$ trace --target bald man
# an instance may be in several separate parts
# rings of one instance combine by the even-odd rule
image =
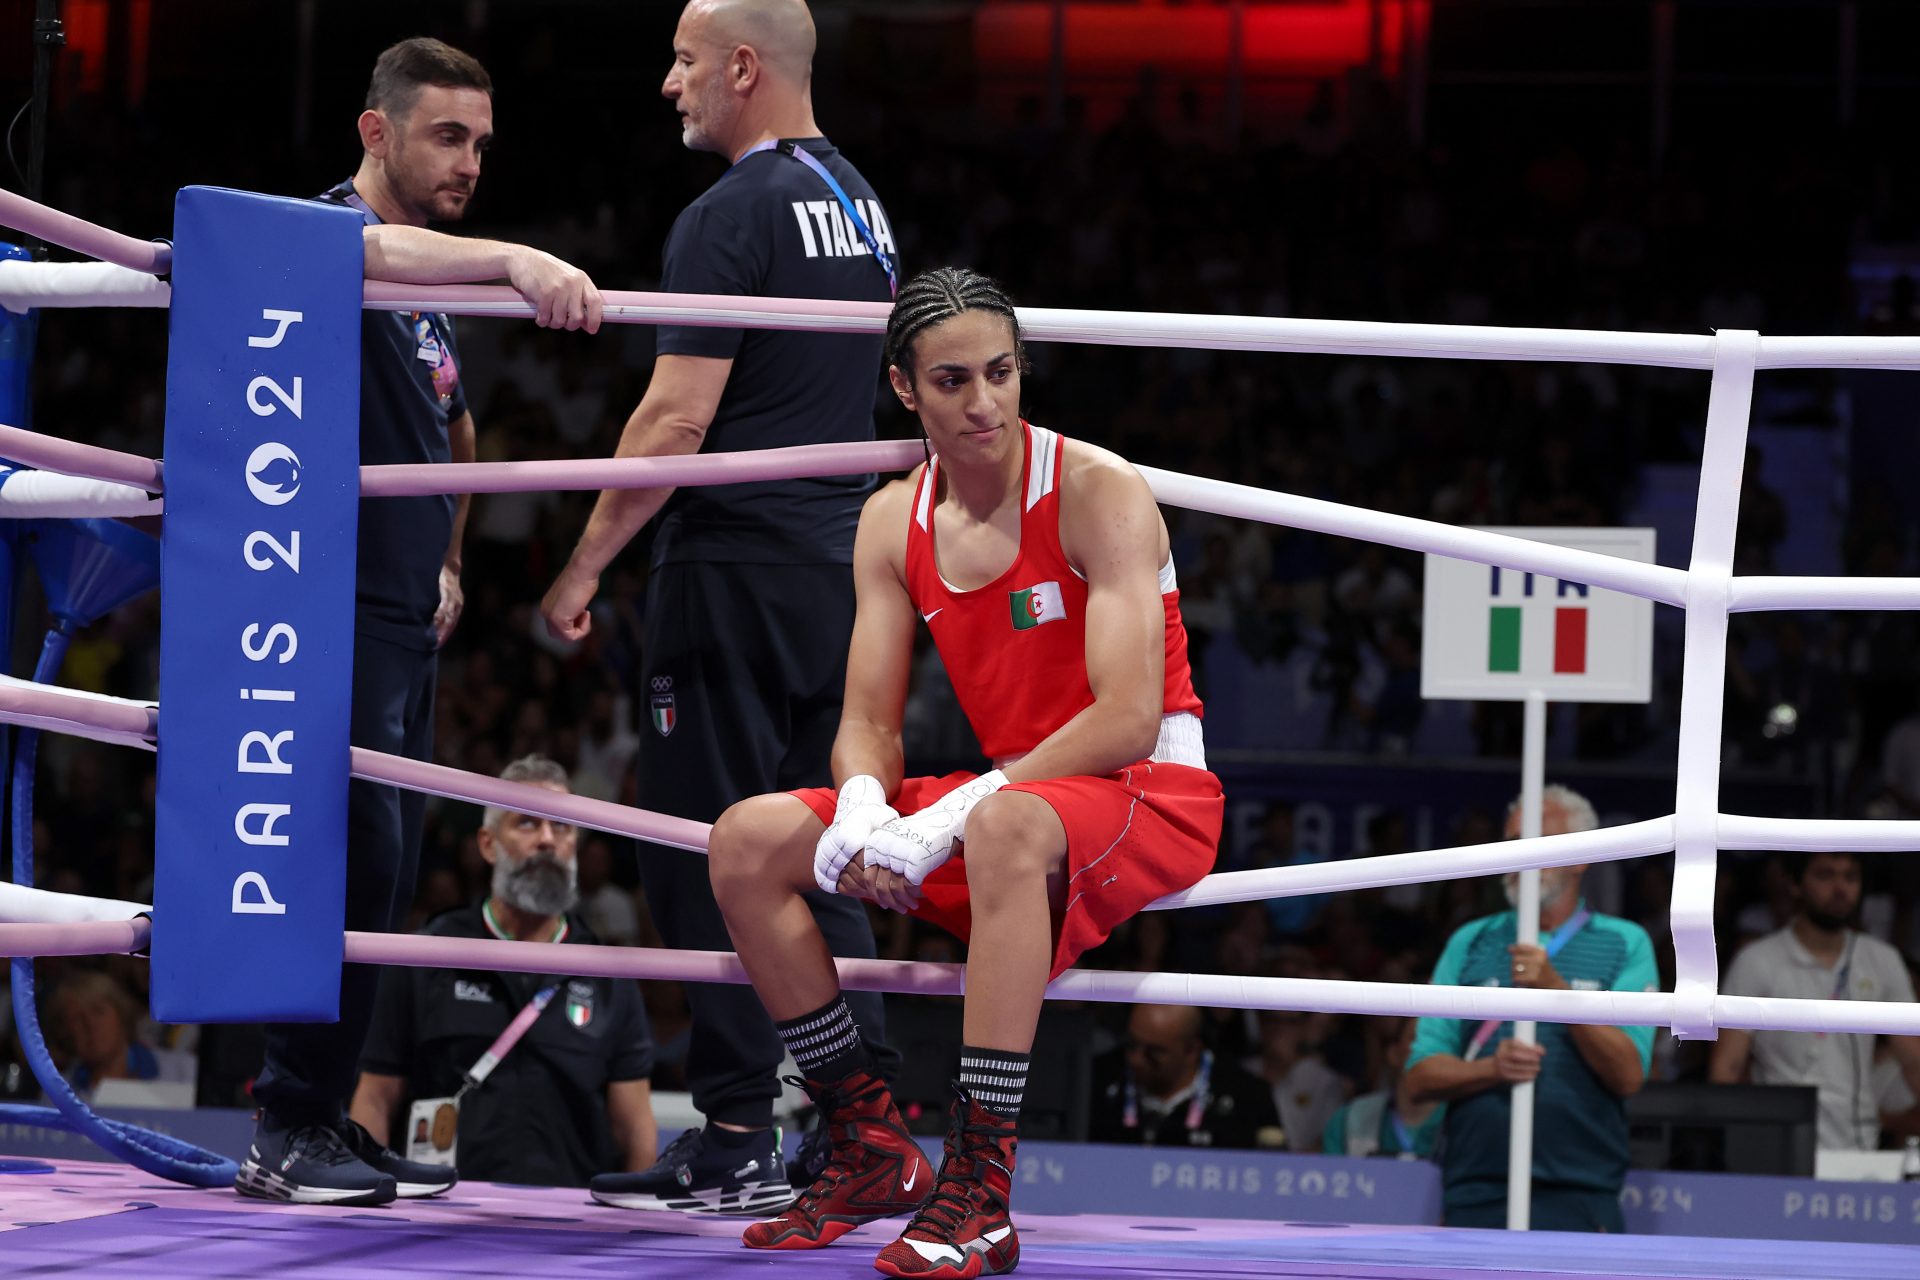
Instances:
[[[1151,1145],[1241,1148],[1278,1144],[1282,1132],[1272,1094],[1265,1083],[1228,1059],[1217,1059],[1203,1041],[1203,1012],[1191,1006],[1134,1005],[1123,1045],[1095,1062],[1088,1136],[1092,1141]]]
[[[638,762],[641,806],[707,822],[747,796],[831,784],[827,766],[839,716],[854,605],[851,565],[854,529],[873,478],[839,476],[756,484],[604,492],[541,611],[559,638],[586,637],[602,571],[656,516],[639,684],[650,705]],[[665,248],[661,287],[676,292],[888,302],[897,276],[890,220],[861,174],[822,136],[811,105],[814,22],[801,0],[693,0],[681,16],[662,93],[675,107],[686,147],[721,155],[731,167],[678,217]],[[651,382],[625,429],[618,456],[658,456],[873,439],[881,337],[662,326]],[[591,1193],[604,1203],[635,1209],[761,1213],[783,1207],[793,1196],[771,1126],[782,1046],[751,988],[691,986],[690,1089],[707,1125],[680,1135],[648,1171],[594,1179]],[[669,947],[731,950],[702,855],[645,846],[640,867],[653,916]],[[835,954],[871,958],[875,944],[861,904],[853,897],[816,894],[811,905]],[[888,1075],[899,1059],[884,1046],[879,996],[849,997],[863,1037]]]

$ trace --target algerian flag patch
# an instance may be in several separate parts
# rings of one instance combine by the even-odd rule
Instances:
[[[1060,586],[1057,581],[1048,581],[1010,593],[1011,617],[1014,630],[1027,630],[1046,623],[1064,620],[1066,616]]]

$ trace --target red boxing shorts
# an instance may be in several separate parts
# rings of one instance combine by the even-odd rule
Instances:
[[[1114,929],[1160,897],[1190,887],[1214,869],[1225,804],[1220,783],[1211,772],[1178,764],[1144,761],[1102,777],[1080,776],[1008,784],[1005,790],[1028,792],[1047,802],[1060,819],[1068,837],[1065,902],[1052,921],[1055,945],[1050,979],[1070,967],[1085,952],[1106,940]],[[949,860],[927,876],[915,915],[965,940],[971,935],[971,910],[963,843]],[[902,815],[918,812],[977,774],[958,772],[942,777],[906,778],[892,803]],[[825,824],[832,823],[837,796],[831,787],[791,791]]]

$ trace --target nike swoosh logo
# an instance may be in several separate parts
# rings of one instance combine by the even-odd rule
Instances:
[[[934,610],[932,613],[922,614],[923,622],[930,623],[940,613],[944,611],[944,607]]]
[[[902,1184],[903,1190],[910,1191],[912,1190],[917,1180],[918,1172],[918,1168],[916,1168],[911,1176],[906,1179]]]
[[[962,1265],[968,1254],[985,1254],[1002,1241],[1012,1231],[1009,1227],[977,1237],[957,1246],[944,1243],[903,1238],[905,1243],[928,1262]]]

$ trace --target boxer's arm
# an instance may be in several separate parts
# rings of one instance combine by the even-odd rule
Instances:
[[[869,497],[861,515],[854,551],[856,614],[850,643],[843,711],[832,754],[832,770],[836,787],[863,773],[879,780],[890,798],[897,794],[904,771],[902,727],[917,616],[904,583],[907,510],[913,491],[908,481],[896,481]]]

